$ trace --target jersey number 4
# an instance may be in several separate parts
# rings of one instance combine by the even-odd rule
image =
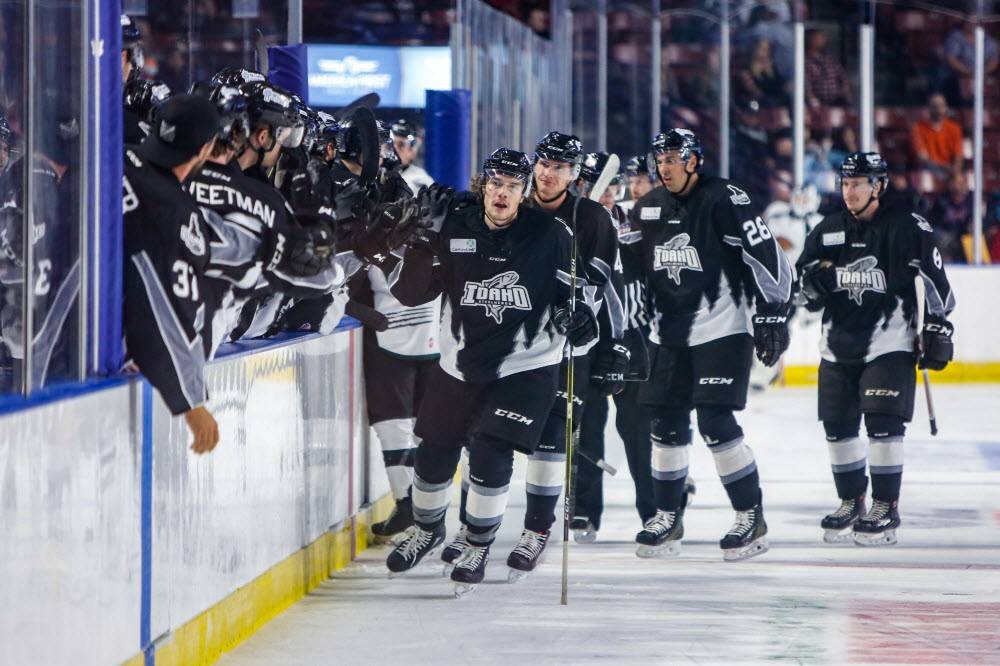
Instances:
[[[173,287],[173,292],[177,297],[197,301],[199,300],[199,295],[197,277],[193,268],[186,262],[182,260],[178,260],[174,262],[172,269],[176,277]]]
[[[772,234],[760,216],[755,217],[757,218],[747,220],[741,225],[745,233],[747,241],[751,247],[759,244],[764,241],[772,238]]]

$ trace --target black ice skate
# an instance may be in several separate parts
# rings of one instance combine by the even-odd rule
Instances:
[[[572,519],[570,523],[570,529],[572,530],[574,541],[578,543],[592,543],[596,541],[597,535],[597,530],[593,523],[586,516],[577,516]]]
[[[540,533],[528,529],[524,529],[517,544],[507,558],[507,564],[510,569],[508,576],[508,582],[514,583],[527,576],[527,574],[534,570],[538,563],[541,555],[545,547],[551,531]]]
[[[866,515],[855,522],[853,528],[853,538],[856,545],[865,546],[874,546],[893,545],[897,543],[896,532],[901,523],[898,511],[898,501],[888,502],[874,499],[872,505]]]
[[[851,541],[852,528],[865,512],[865,496],[863,495],[858,498],[843,500],[839,508],[822,519],[821,526],[824,531],[823,539],[825,543],[832,544],[847,543]]]
[[[697,492],[697,488],[695,482],[689,477],[687,477],[684,488],[685,498],[685,506],[690,506],[692,502],[694,496]]]
[[[442,550],[441,559],[444,563],[444,568],[442,575],[446,577],[450,575],[455,563],[470,545],[467,539],[468,532],[467,528],[463,523],[451,542]]]
[[[720,541],[720,546],[723,550],[724,560],[729,561],[736,561],[750,558],[768,551],[768,544],[766,540],[767,526],[763,516],[762,508],[760,504],[746,511],[737,511],[735,522],[728,532]]]
[[[446,528],[442,525],[432,531],[424,530],[418,525],[413,525],[405,531],[403,539],[389,555],[386,564],[392,575],[402,573],[411,570],[419,564],[424,557],[436,551],[444,541]]]
[[[639,546],[636,551],[636,555],[641,558],[660,558],[675,557],[679,555],[681,550],[681,540],[684,534],[683,523],[683,510],[677,511],[658,510],[656,514],[644,523],[644,528],[636,536],[636,542]]]
[[[412,501],[410,497],[404,497],[396,502],[396,504],[390,516],[385,520],[372,525],[371,530],[374,537],[377,542],[384,542],[389,540],[393,537],[401,534],[408,528],[414,524],[412,509]]]
[[[460,558],[455,562],[455,566],[451,574],[451,580],[455,582],[455,588],[454,593],[456,598],[460,598],[474,590],[476,586],[483,581],[489,557],[490,545],[480,546],[469,543]]]

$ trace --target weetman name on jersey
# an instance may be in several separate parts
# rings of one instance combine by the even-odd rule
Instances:
[[[689,246],[690,236],[686,233],[681,233],[671,238],[665,243],[654,247],[653,271],[667,270],[669,276],[677,285],[681,285],[681,271],[685,269],[701,272],[703,268],[696,248]]]
[[[191,182],[189,189],[197,202],[202,205],[213,207],[228,205],[236,207],[265,222],[270,228],[274,228],[275,216],[275,211],[268,205],[260,201],[226,185],[197,182]],[[229,178],[224,175],[213,171],[211,176]]]
[[[861,305],[863,294],[867,291],[883,294],[886,292],[887,282],[885,273],[877,267],[878,261],[876,257],[868,255],[854,261],[841,268],[836,268],[837,291],[847,291],[849,296],[856,304]]]
[[[528,291],[524,286],[517,284],[520,276],[514,271],[507,271],[482,282],[466,281],[460,305],[485,308],[486,315],[492,318],[498,324],[502,323],[504,311],[508,308],[527,311],[532,309]]]

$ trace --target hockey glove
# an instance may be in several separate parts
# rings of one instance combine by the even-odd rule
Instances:
[[[827,259],[805,269],[801,278],[802,292],[811,303],[821,304],[837,289],[837,279],[835,265]]]
[[[918,365],[919,369],[943,370],[953,358],[953,344],[952,340],[953,326],[945,319],[938,317],[928,317],[924,324],[920,337],[921,341]]]
[[[338,221],[346,220],[357,216],[359,211],[363,209],[368,190],[355,179],[350,179],[338,190],[334,196],[334,206],[335,216]]]
[[[627,347],[619,341],[610,346],[599,350],[591,367],[591,382],[605,395],[615,395],[621,393],[625,387],[625,373],[629,369],[630,353]]]
[[[384,331],[388,329],[388,320],[385,315],[368,306],[353,300],[348,300],[345,306],[345,313],[361,322],[366,327],[379,332]]]
[[[329,266],[329,256],[323,257],[317,251],[312,232],[297,224],[292,224],[279,231],[273,230],[265,236],[264,264],[267,270],[279,270],[294,276],[309,277],[316,275]]]
[[[625,333],[623,342],[629,350],[630,354],[629,366],[626,375],[626,380],[643,382],[648,380],[650,373],[650,360],[646,337],[640,329],[628,329]]]
[[[556,309],[553,320],[558,331],[566,335],[572,346],[581,347],[586,345],[598,337],[598,326],[597,319],[591,308],[581,301],[577,301],[575,309],[572,309],[570,301],[561,307]]]
[[[752,320],[754,331],[754,345],[757,357],[765,366],[770,367],[776,364],[780,357],[789,347],[788,317],[786,307],[777,312],[769,313],[765,310],[754,314]]]
[[[421,224],[427,229],[439,233],[449,210],[450,204],[454,196],[454,189],[437,183],[420,189],[416,197],[416,202],[419,207],[422,220]]]
[[[406,243],[417,232],[419,219],[419,210],[414,200],[410,199],[378,207],[378,217],[365,229],[358,233],[355,247],[358,254],[371,264],[382,266],[387,262],[392,251]]]

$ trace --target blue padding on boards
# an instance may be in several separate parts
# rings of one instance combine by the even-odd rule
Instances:
[[[153,666],[155,662],[155,647],[151,639],[152,589],[152,529],[153,475],[153,388],[147,381],[142,381],[140,386],[141,394],[142,425],[141,450],[141,521],[140,529],[141,543],[140,616],[140,645],[144,658],[144,666]]]
[[[444,183],[459,190],[468,190],[471,171],[471,90],[434,91],[429,89],[426,93],[425,120],[425,163],[427,171],[436,182]]]
[[[266,75],[272,83],[300,96],[305,103],[309,103],[308,91],[307,46],[302,44],[287,46],[274,46],[268,47],[268,62],[269,70]]]

